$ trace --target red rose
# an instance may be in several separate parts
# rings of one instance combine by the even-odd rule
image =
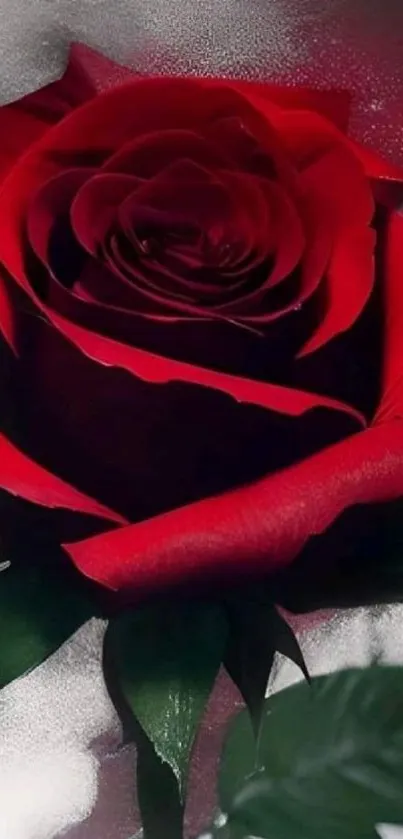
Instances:
[[[0,210],[0,316],[2,331],[17,357],[12,383],[19,447],[10,432],[2,437],[1,486],[9,492],[50,508],[56,506],[115,520],[120,526],[103,533],[104,523],[94,524],[93,537],[65,547],[83,573],[111,588],[147,589],[225,573],[267,571],[293,561],[311,535],[323,532],[351,505],[382,502],[403,497],[403,219],[379,200],[393,197],[387,186],[401,181],[401,173],[345,137],[348,96],[210,79],[137,78],[84,48],[75,46],[64,79],[0,111],[2,187]]]

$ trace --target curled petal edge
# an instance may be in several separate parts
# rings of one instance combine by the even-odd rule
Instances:
[[[264,478],[253,484],[216,497],[201,501],[149,520],[63,547],[80,571],[93,580],[112,590],[128,594],[134,598],[173,585],[220,579],[233,579],[238,575],[265,574],[292,563],[310,537],[323,533],[345,509],[354,505],[389,501],[403,496],[403,420],[382,426],[372,427],[349,438],[290,468]]]
[[[122,525],[127,522],[123,517],[78,490],[50,472],[30,458],[13,444],[4,434],[0,433],[0,489],[38,505],[53,508],[62,508],[89,515],[113,521]]]

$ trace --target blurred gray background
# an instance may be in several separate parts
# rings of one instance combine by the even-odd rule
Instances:
[[[57,77],[62,72],[70,40],[81,40],[134,67],[136,71],[231,76],[285,81],[292,84],[346,87],[355,93],[352,123],[353,134],[403,164],[403,0],[279,0],[33,0],[0,0],[0,101],[7,102]],[[134,761],[131,749],[122,749],[119,724],[103,684],[100,662],[103,625],[93,621],[38,670],[0,692],[0,839],[51,839],[62,835],[70,839],[129,839],[138,829],[134,803]],[[303,635],[302,643],[311,672],[324,672],[348,664],[366,664],[375,654],[388,661],[403,661],[403,606],[336,615]],[[202,825],[209,796],[216,754],[224,722],[238,697],[222,679],[208,713],[198,747],[188,825],[191,834]],[[299,676],[291,665],[280,665],[275,688]]]

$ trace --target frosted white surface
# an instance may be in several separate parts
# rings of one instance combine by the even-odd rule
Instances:
[[[103,624],[93,621],[85,627],[47,662],[31,674],[7,687],[0,694],[0,839],[51,839],[67,829],[66,839],[129,839],[136,830],[133,801],[133,757],[130,750],[120,749],[120,726],[104,687],[100,663]],[[301,641],[311,674],[320,674],[346,666],[367,665],[375,656],[388,663],[403,663],[403,605],[373,610],[358,610],[336,615],[326,624],[304,634]],[[281,659],[272,689],[278,690],[299,678],[299,670]],[[400,839],[395,836],[385,826],[382,839]]]

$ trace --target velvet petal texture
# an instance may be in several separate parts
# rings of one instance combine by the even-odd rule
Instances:
[[[65,547],[80,570],[89,577],[114,590],[129,590],[135,598],[150,589],[160,588],[181,582],[194,582],[201,579],[234,579],[238,575],[270,572],[291,562],[311,536],[322,533],[346,509],[356,504],[366,504],[396,499],[403,494],[403,422],[396,421],[360,433],[288,469],[239,490],[183,508],[140,524],[114,531]]]

